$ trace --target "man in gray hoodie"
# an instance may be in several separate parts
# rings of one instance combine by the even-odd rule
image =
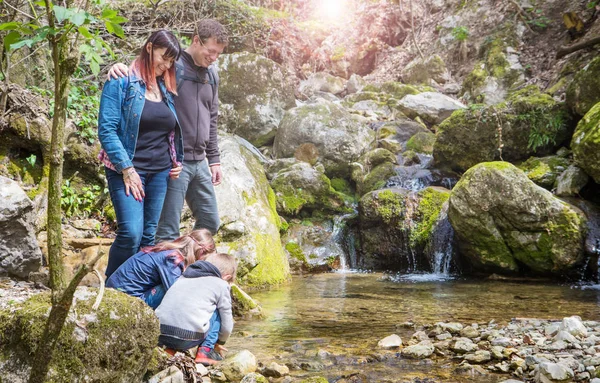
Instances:
[[[196,221],[194,230],[205,228],[215,234],[220,224],[217,203],[214,187],[222,182],[219,151],[217,143],[218,93],[218,75],[212,65],[228,44],[228,36],[224,26],[215,20],[205,19],[198,22],[191,44],[182,54],[176,65],[178,95],[174,97],[177,115],[182,129],[184,145],[184,158],[183,169],[178,179],[169,179],[168,188],[156,234],[156,241],[174,240],[180,236],[180,222],[184,199],[190,208]],[[108,75],[114,77],[127,75],[127,67],[122,64],[114,64]]]

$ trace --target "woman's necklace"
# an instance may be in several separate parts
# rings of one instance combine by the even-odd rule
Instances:
[[[160,91],[158,87],[150,89],[146,92],[146,98],[151,101],[159,101],[161,100],[161,96]]]

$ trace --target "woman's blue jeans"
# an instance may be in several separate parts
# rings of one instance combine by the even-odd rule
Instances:
[[[132,194],[126,196],[122,174],[109,169],[105,168],[110,195],[115,211],[117,222],[116,238],[110,249],[108,263],[105,274],[108,278],[117,268],[142,247],[154,245],[155,235],[166,193],[170,169],[155,173],[139,173],[146,197],[141,201],[136,201]]]

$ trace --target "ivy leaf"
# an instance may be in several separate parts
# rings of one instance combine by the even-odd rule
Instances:
[[[87,16],[85,11],[79,10],[78,12],[72,15],[69,19],[73,24],[79,27],[85,23],[87,19]]]
[[[10,31],[4,38],[4,50],[6,51],[10,51],[11,49],[11,45],[17,42],[21,37],[21,35],[16,31]]]
[[[78,29],[79,33],[84,37],[88,39],[92,39],[93,37],[93,36],[89,31],[87,27],[81,26]]]
[[[20,23],[18,22],[8,22],[6,23],[0,24],[0,31],[8,30],[12,30],[19,29],[20,25]]]

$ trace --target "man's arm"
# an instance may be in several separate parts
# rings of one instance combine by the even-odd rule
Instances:
[[[212,182],[215,186],[221,183],[222,179],[222,172],[220,164],[220,154],[218,146],[217,119],[218,121],[218,108],[219,104],[218,97],[218,75],[214,69],[213,73],[216,82],[215,87],[216,87],[211,105],[210,118],[210,123],[209,140],[206,149],[206,155],[212,176]]]

